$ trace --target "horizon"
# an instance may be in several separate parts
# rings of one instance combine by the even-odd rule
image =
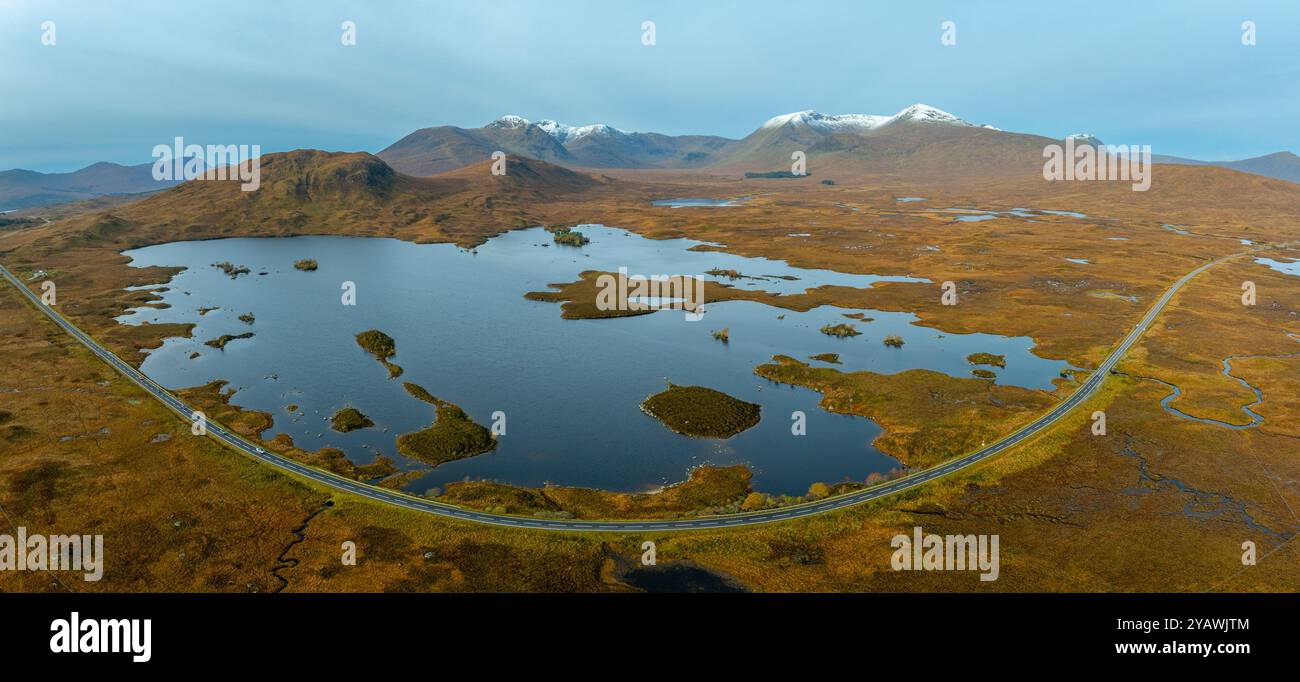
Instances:
[[[1292,86],[1300,74],[1300,53],[1286,37],[1300,31],[1300,7],[1256,2],[1233,8],[1189,7],[1172,2],[1123,9],[1129,20],[1117,25],[1102,20],[1119,2],[1084,8],[1044,8],[1022,1],[980,9],[947,2],[923,9],[830,2],[792,12],[784,3],[665,4],[650,10],[580,1],[555,7],[525,1],[490,5],[397,3],[383,10],[334,1],[305,8],[263,7],[247,1],[211,8],[134,7],[131,11],[84,2],[18,2],[6,5],[0,32],[0,57],[13,67],[0,76],[7,91],[32,94],[0,112],[0,124],[10,133],[0,145],[0,168],[66,173],[103,161],[131,166],[149,162],[151,147],[180,136],[200,144],[259,144],[265,154],[302,148],[375,153],[417,129],[442,125],[474,129],[507,114],[580,126],[602,123],[624,131],[742,138],[774,116],[810,109],[827,114],[892,114],[914,103],[925,103],[977,124],[1056,139],[1087,132],[1111,144],[1151,144],[1155,154],[1211,161],[1238,160],[1300,149],[1300,96]],[[1258,45],[1241,45],[1241,22],[1258,25]],[[356,22],[356,46],[340,44],[341,21]],[[941,22],[955,21],[957,45],[940,45]],[[55,21],[57,44],[41,45],[41,23]],[[642,21],[655,21],[656,45],[642,45]]]

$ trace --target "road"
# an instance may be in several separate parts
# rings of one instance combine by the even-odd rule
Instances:
[[[767,510],[732,515],[678,519],[635,521],[603,521],[510,516],[466,509],[359,482],[307,466],[266,450],[209,420],[206,434],[227,446],[271,466],[343,492],[416,511],[465,521],[518,528],[576,532],[655,532],[712,529],[769,523],[816,515],[886,497],[960,471],[996,455],[1044,431],[1094,394],[1107,378],[1111,370],[1140,338],[1176,293],[1193,278],[1219,263],[1265,249],[1255,249],[1210,261],[1183,276],[1168,289],[1104,361],[1068,398],[1054,406],[1050,411],[1002,439],[979,450],[919,472],[864,489],[821,500]],[[52,320],[99,357],[190,423],[194,410],[158,384],[102,346],[50,307],[1,264],[0,274]]]

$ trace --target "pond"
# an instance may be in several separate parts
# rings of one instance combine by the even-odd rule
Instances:
[[[626,491],[650,490],[684,480],[694,466],[744,464],[753,468],[756,490],[803,495],[811,483],[862,479],[900,466],[870,445],[881,429],[869,420],[821,411],[819,393],[762,380],[752,370],[779,352],[803,359],[818,353],[839,353],[842,369],[893,373],[920,366],[968,378],[967,354],[983,351],[1007,356],[997,382],[1046,390],[1066,364],[1034,356],[1032,339],[981,334],[955,335],[916,325],[912,314],[863,310],[870,323],[843,317],[849,310],[825,306],[801,313],[743,300],[710,304],[703,320],[689,322],[680,310],[608,320],[563,320],[559,304],[526,300],[523,294],[577,279],[582,271],[628,269],[631,274],[700,276],[710,270],[737,270],[751,278],[705,277],[785,295],[828,284],[865,288],[883,281],[933,286],[924,279],[793,268],[785,262],[698,249],[709,245],[687,239],[649,240],[622,229],[586,225],[576,228],[592,241],[581,247],[560,246],[541,228],[511,231],[469,251],[449,244],[416,244],[392,239],[339,237],[243,238],[163,244],[125,252],[133,266],[184,266],[160,294],[170,308],[139,307],[118,319],[124,324],[194,322],[193,338],[170,338],[146,357],[141,370],[172,390],[225,378],[236,391],[231,403],[271,413],[276,423],[265,437],[284,431],[302,448],[338,447],[360,464],[384,453],[405,470],[426,470],[428,465],[396,455],[394,438],[432,423],[432,406],[410,397],[400,384],[408,380],[463,408],[477,422],[488,426],[498,410],[506,416],[506,431],[492,453],[439,465],[406,486],[416,493],[470,476],[529,486],[551,483]],[[638,408],[643,400],[669,383],[706,386],[763,406],[760,424],[727,440],[695,439],[673,433]],[[353,340],[366,329],[381,329],[397,342],[393,361],[406,371],[397,381]],[[330,429],[329,418],[341,407],[355,406],[376,425],[343,434]],[[839,340],[820,333],[822,325],[853,323],[863,335]],[[344,306],[340,299],[343,282],[356,283],[356,306]],[[807,436],[790,434],[795,410],[807,415]],[[248,332],[255,336],[231,340],[221,351],[203,341]],[[903,349],[886,348],[881,340],[892,333],[905,337]],[[233,278],[213,264],[225,262],[250,270]],[[317,271],[296,271],[294,262],[315,258]],[[715,341],[710,330],[730,328],[730,343]],[[251,312],[253,324],[237,319]]]

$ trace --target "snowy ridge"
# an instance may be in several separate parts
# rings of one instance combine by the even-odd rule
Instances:
[[[623,131],[604,124],[595,124],[583,126],[572,126],[551,120],[542,120],[534,122],[517,115],[505,115],[489,123],[487,127],[510,129],[516,129],[534,125],[555,139],[561,144],[576,141],[593,134],[626,135]]]
[[[910,106],[891,116],[858,114],[828,115],[809,110],[792,113],[774,117],[765,122],[761,128],[778,128],[786,125],[801,126],[829,132],[854,132],[870,130],[901,122],[929,123],[973,127],[977,126],[945,111],[920,103]],[[995,130],[990,126],[981,126]]]

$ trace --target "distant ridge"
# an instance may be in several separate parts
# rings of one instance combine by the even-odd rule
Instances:
[[[104,195],[117,195],[150,192],[176,185],[176,181],[155,181],[152,176],[152,163],[127,166],[106,162],[98,162],[76,171],[65,173],[44,173],[20,169],[0,171],[0,210],[7,211],[82,200]]]

